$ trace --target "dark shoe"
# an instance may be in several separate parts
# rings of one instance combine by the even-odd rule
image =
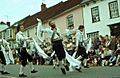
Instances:
[[[8,72],[4,72],[4,74],[11,74]]]
[[[55,65],[58,67],[59,67],[59,64]]]
[[[74,69],[78,71],[78,72],[82,72],[80,67],[78,70],[78,68]]]
[[[63,73],[65,76],[66,72],[64,68],[61,68],[62,73]]]
[[[19,74],[19,77],[27,77],[27,75],[23,74]]]
[[[3,73],[4,75],[4,71],[0,71],[2,75]]]
[[[38,71],[34,69],[34,70],[31,71],[31,73],[35,73],[38,72]]]
[[[54,69],[57,67],[53,66],[53,70]]]
[[[88,66],[84,66],[84,68],[90,68]]]
[[[10,74],[10,73],[6,71],[7,72],[1,71],[1,74]]]
[[[66,65],[64,65],[65,69],[68,71],[69,71],[69,67]]]

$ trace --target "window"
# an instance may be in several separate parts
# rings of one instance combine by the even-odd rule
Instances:
[[[118,5],[117,1],[112,1],[114,2],[110,2],[109,5],[110,17],[111,18],[115,18],[119,17]]]
[[[101,21],[100,20],[99,11],[99,7],[97,6],[92,8],[91,8],[92,20],[93,23]]]
[[[2,33],[0,33],[0,40],[2,37]]]
[[[29,31],[28,29],[27,33],[27,37],[29,37],[30,36]]]
[[[73,15],[69,15],[68,17],[67,15],[67,28],[69,29],[73,29],[74,27]]]
[[[10,40],[9,45],[11,49],[12,47],[12,42]]]
[[[37,35],[37,27],[35,27],[35,35]]]
[[[12,29],[8,29],[8,30],[9,37],[7,38],[12,38]]]
[[[10,38],[12,38],[12,29],[10,29]]]
[[[5,32],[5,38],[8,39],[9,39],[9,30],[11,29],[7,29]]]
[[[99,31],[94,32],[88,33],[87,32],[87,37],[90,38],[94,39],[95,37],[99,36]]]
[[[2,38],[5,39],[5,32],[2,33]]]

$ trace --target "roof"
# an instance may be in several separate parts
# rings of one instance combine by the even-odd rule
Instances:
[[[23,24],[23,22],[31,15],[29,15],[20,20],[14,23],[13,26],[19,24]]]
[[[91,1],[92,0],[84,0],[80,3],[83,3]]]
[[[8,25],[4,24],[0,24],[0,32],[1,32],[8,28]]]
[[[94,2],[95,4],[96,1],[100,1],[98,0],[84,0],[80,3],[82,4]],[[101,1],[102,1],[103,0],[101,0]]]
[[[53,6],[48,8],[33,15],[28,17],[29,18],[26,18],[24,22],[23,23],[23,24],[25,27],[26,28],[33,25],[37,24],[37,22],[36,18],[38,18],[42,20],[43,21],[47,20],[65,11],[81,3],[83,1],[81,0],[67,0],[69,1],[62,2],[62,1],[59,3]]]

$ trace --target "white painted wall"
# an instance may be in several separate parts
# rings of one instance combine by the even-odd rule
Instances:
[[[119,23],[120,21],[120,17],[112,19],[110,19],[109,8],[108,3],[112,1],[116,1],[114,0],[105,0],[101,1],[98,2],[94,3],[93,3],[88,6],[85,6],[83,9],[84,24],[86,33],[95,32],[95,31],[99,31],[99,34],[104,36],[107,35],[105,34],[110,35],[110,30],[108,26],[106,25],[114,24],[115,23]],[[96,7],[94,6],[99,6],[99,9],[100,21],[95,23],[92,23],[91,8]],[[120,15],[120,0],[118,0],[119,13]]]

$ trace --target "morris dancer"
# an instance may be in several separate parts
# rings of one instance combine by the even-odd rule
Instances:
[[[55,55],[55,50],[51,55],[50,57],[53,59],[51,59],[53,62],[53,69],[56,69],[54,68],[59,67],[59,61],[56,54]]]
[[[2,67],[1,74],[9,74],[11,73],[7,72],[6,67],[7,64],[10,64],[10,58],[8,56],[7,52],[6,52],[4,47],[9,45],[7,41],[6,43],[6,40],[2,39],[0,39],[0,56]],[[12,56],[11,55],[11,57],[12,57]]]
[[[70,66],[69,67],[70,71],[73,71],[73,69],[78,70],[76,71],[81,72],[81,59],[82,59],[84,58],[80,55],[77,55],[79,57],[75,58],[76,56],[77,52],[74,52],[72,56],[72,58],[76,59],[74,60],[75,65],[71,63]],[[90,37],[88,40],[87,38],[86,45],[86,52],[87,54],[90,49],[92,45],[92,41]],[[72,60],[73,60],[74,59],[69,58]],[[76,60],[77,63],[75,63]],[[70,61],[72,62],[74,61],[72,61]]]
[[[82,56],[82,60],[84,61],[84,68],[89,68],[87,64],[88,54],[86,52],[86,47],[85,49],[86,46],[85,41],[85,37],[83,36],[84,26],[82,25],[80,25],[78,29],[78,32],[76,34],[76,49],[75,50],[77,51],[76,55],[77,59],[79,56],[81,58]]]
[[[26,41],[30,38],[25,37],[25,35],[23,33],[24,28],[23,25],[18,25],[17,28],[16,41],[18,44],[18,52],[20,55],[21,64],[22,64],[20,67],[19,77],[27,77],[27,75],[25,75],[23,71],[24,71],[24,68],[27,64],[27,58],[30,63],[31,67],[31,73],[34,73],[39,72],[35,70],[33,66],[32,60],[32,56],[29,56],[31,55],[27,53],[26,48]]]
[[[49,25],[51,27],[51,29],[48,28],[44,29],[42,28],[40,29],[41,32],[47,32],[51,40],[52,45],[53,49],[55,52],[56,55],[57,55],[59,62],[60,67],[63,74],[66,74],[65,68],[66,68],[67,71],[70,69],[68,67],[65,61],[65,57],[66,55],[65,54],[64,48],[62,43],[62,38],[59,31],[59,29],[56,26],[54,21],[49,21]],[[41,20],[37,19],[39,23],[41,23]],[[64,67],[66,67],[64,68]],[[39,24],[38,24],[39,25]],[[64,62],[64,63],[63,62]]]
[[[68,54],[70,54],[73,59],[70,58],[70,59],[68,59],[70,62],[72,62],[72,63],[70,63],[69,68],[70,70],[69,71],[72,72],[74,69],[77,70],[78,72],[83,72],[81,71],[81,61],[79,59],[81,59],[78,57],[78,58],[75,58],[76,52],[74,52],[75,51],[75,47],[76,45],[72,43],[72,36],[71,36],[73,33],[75,33],[76,31],[75,29],[66,29],[65,34],[66,34],[66,36],[69,36],[69,37],[67,41],[68,41],[68,43],[66,43],[66,50],[68,52]],[[73,61],[76,61],[78,63],[74,65],[74,64],[72,65]],[[73,60],[74,59],[74,60]]]

